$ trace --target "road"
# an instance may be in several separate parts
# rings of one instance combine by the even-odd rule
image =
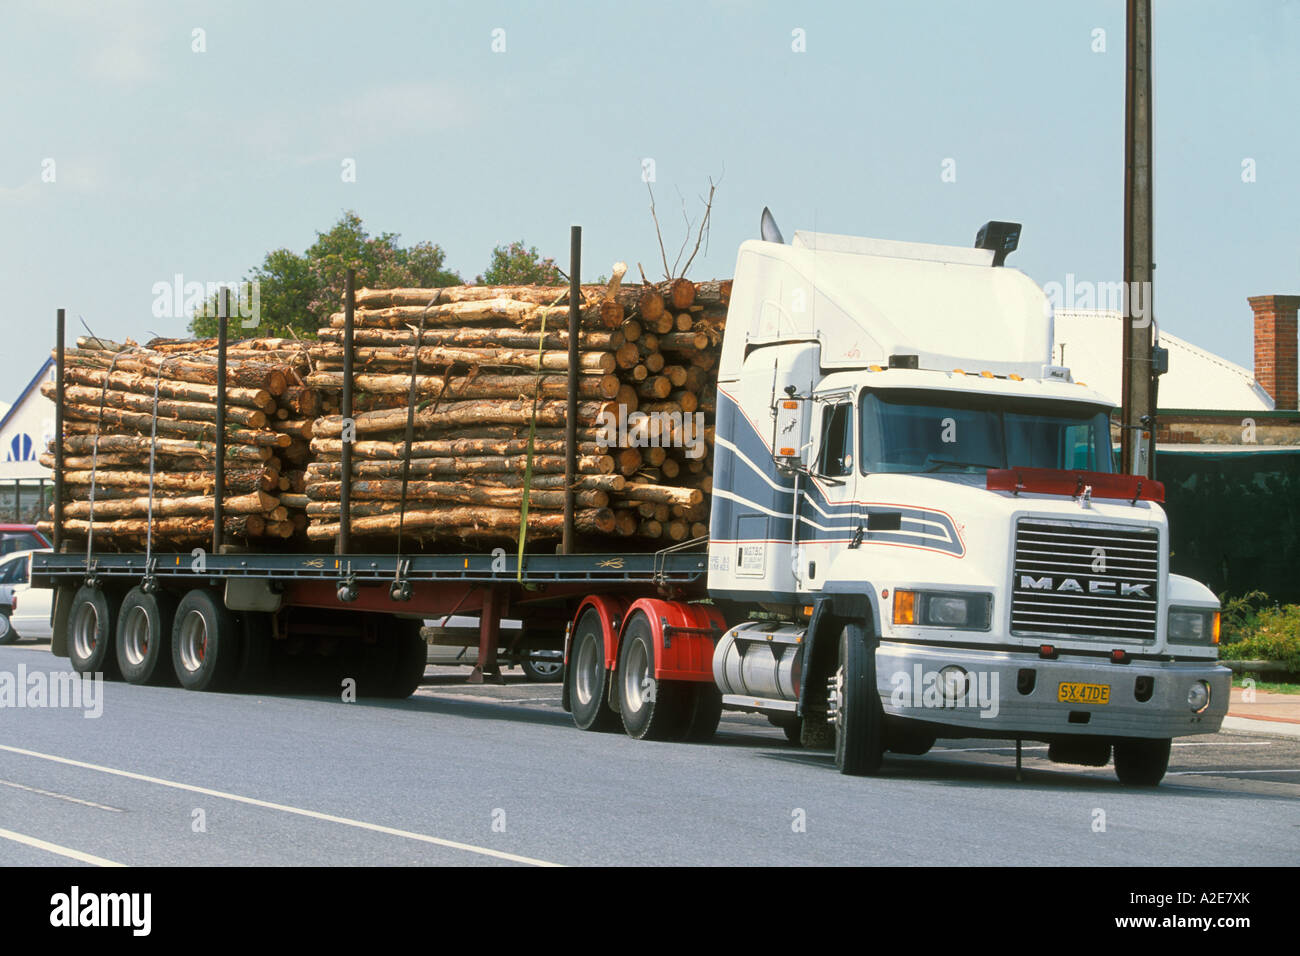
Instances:
[[[17,865],[537,865],[676,864],[699,865],[973,864],[1294,865],[1300,846],[1300,739],[1232,733],[1176,741],[1170,775],[1157,791],[1126,791],[1108,769],[1065,768],[1046,762],[1046,748],[1026,745],[1024,779],[1015,780],[1014,750],[975,741],[943,742],[925,757],[890,757],[876,779],[837,775],[829,754],[797,750],[761,717],[726,714],[715,741],[700,745],[641,743],[618,733],[578,733],[559,706],[559,686],[510,681],[504,686],[464,685],[465,669],[431,669],[418,695],[402,702],[348,703],[329,697],[198,694],[175,688],[104,684],[100,717],[72,708],[0,708],[0,864]],[[31,644],[0,648],[0,673],[68,671],[67,661]]]

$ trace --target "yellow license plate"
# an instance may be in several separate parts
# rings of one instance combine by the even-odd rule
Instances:
[[[1063,682],[1058,684],[1058,703],[1071,703],[1104,705],[1109,703],[1110,695],[1110,685],[1102,684]]]

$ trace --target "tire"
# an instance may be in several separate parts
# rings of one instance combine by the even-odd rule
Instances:
[[[768,721],[774,726],[782,730],[788,742],[799,747],[801,742],[803,719],[795,715],[784,715],[780,716],[768,715]]]
[[[604,667],[604,646],[599,614],[595,609],[590,609],[582,615],[575,629],[570,650],[569,671],[571,713],[576,726],[583,731],[602,731],[612,729],[618,724],[618,715],[607,705],[611,672]]]
[[[1114,740],[1113,749],[1115,772],[1120,782],[1125,785],[1139,787],[1157,787],[1167,772],[1170,755],[1171,739],[1151,739],[1131,738]]]
[[[421,622],[416,620],[395,619],[391,640],[394,646],[394,664],[381,695],[390,699],[406,699],[413,695],[422,682],[427,664],[428,647],[421,633]]]
[[[874,642],[859,623],[845,625],[839,637],[838,668],[832,680],[832,689],[828,700],[830,712],[835,715],[835,763],[840,772],[846,775],[868,775],[879,771],[883,756],[883,733],[884,715],[876,684]]]
[[[184,595],[176,608],[172,638],[172,658],[175,674],[182,687],[197,691],[224,691],[232,688],[238,673],[240,658],[241,628],[233,613],[227,609],[217,595],[205,589],[193,589]]]
[[[698,743],[710,740],[716,732],[722,713],[722,694],[711,681],[688,684],[686,690],[691,699],[691,708],[684,739],[688,741]]]
[[[174,597],[164,591],[147,592],[136,586],[126,594],[119,608],[115,633],[115,651],[117,664],[123,679],[132,684],[155,683],[172,678],[174,674],[171,664],[171,640],[176,604]]]
[[[691,710],[691,702],[684,692],[689,689],[676,681],[654,681],[655,647],[650,622],[643,613],[637,611],[623,627],[616,678],[620,704],[620,713],[625,732],[635,739],[662,740],[680,739],[686,732]]]
[[[532,683],[553,683],[563,680],[564,665],[562,658],[542,657],[535,657],[539,652],[534,651],[526,653],[520,664],[526,680]]]
[[[8,608],[0,609],[0,645],[7,645],[16,643],[20,638],[13,626],[10,617],[10,612]]]
[[[75,593],[71,602],[68,620],[68,650],[70,662],[75,671],[84,674],[103,673],[106,678],[117,677],[115,643],[117,604],[102,589],[83,584]]]

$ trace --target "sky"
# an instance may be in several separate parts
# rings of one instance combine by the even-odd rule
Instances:
[[[698,222],[711,176],[718,185],[710,234],[689,275],[696,280],[731,275],[739,242],[756,236],[762,207],[770,206],[787,238],[797,229],[966,246],[989,218],[1022,222],[1021,248],[1007,261],[1044,285],[1118,282],[1122,266],[1124,7],[1122,0],[802,3],[656,0],[654,4],[559,2],[75,2],[0,1],[0,399],[13,401],[53,346],[55,308],[67,308],[71,330],[119,339],[184,334],[185,317],[153,314],[157,283],[238,281],[273,248],[305,249],[346,210],[356,210],[370,230],[441,245],[450,267],[470,279],[486,267],[493,246],[521,239],[567,266],[570,224],[583,226],[583,277],[594,278],[619,260],[662,274],[643,170],[649,170],[671,262],[686,235],[685,215]],[[1294,0],[1154,0],[1155,317],[1161,328],[1251,368],[1252,324],[1247,295],[1300,292],[1300,6]]]

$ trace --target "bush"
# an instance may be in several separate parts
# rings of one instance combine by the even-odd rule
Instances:
[[[1270,602],[1266,594],[1257,591],[1223,602],[1220,657],[1229,660],[1265,660],[1279,662],[1291,673],[1300,673],[1300,605],[1279,605]]]

